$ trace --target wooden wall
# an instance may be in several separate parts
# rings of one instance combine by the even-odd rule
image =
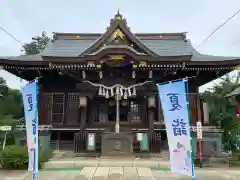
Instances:
[[[87,116],[92,116],[89,113],[90,109],[82,111],[80,109],[78,106],[79,104],[79,95],[81,95],[81,92],[86,93],[86,87],[81,85],[81,89],[78,89],[76,82],[73,78],[62,76],[55,75],[57,76],[52,76],[48,78],[44,78],[41,81],[41,86],[39,96],[39,124],[59,124],[71,126],[78,126],[87,122]],[[189,81],[190,107],[190,114],[191,124],[196,124],[196,120],[201,119],[201,109],[197,106],[198,98],[196,92],[196,85],[195,81]],[[163,115],[161,107],[161,103],[156,109],[157,118],[154,120],[164,120]],[[144,93],[142,93],[143,97],[147,93],[151,94],[152,93],[156,93],[156,87],[153,83],[153,89],[149,88],[145,89]],[[148,124],[147,116],[147,111],[143,111],[145,112],[142,116],[146,120],[145,124]]]
[[[75,93],[69,92],[71,93],[64,92],[60,93],[60,92],[43,92],[39,94],[39,124],[62,124],[75,125],[79,125],[80,123],[80,117],[79,98],[79,94],[74,92]]]

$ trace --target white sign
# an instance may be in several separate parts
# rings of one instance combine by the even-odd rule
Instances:
[[[197,128],[196,126],[197,130],[197,137],[198,139],[202,139],[202,125],[201,121],[197,121]]]
[[[90,146],[94,146],[94,134],[90,133],[88,135],[88,145]]]
[[[137,133],[137,140],[140,141],[142,140],[142,133]]]
[[[0,131],[11,131],[11,126],[0,126]]]

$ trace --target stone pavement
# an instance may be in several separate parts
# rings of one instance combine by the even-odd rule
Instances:
[[[190,180],[191,177],[182,176],[168,172],[153,170],[149,168],[141,167],[86,167],[81,170],[79,169],[66,169],[61,171],[57,170],[43,170],[38,173],[37,180],[167,180],[165,179],[172,180]],[[232,170],[232,171],[224,169],[220,171],[218,169],[212,170],[202,169],[204,170],[196,170],[196,180],[211,180],[214,178],[217,180],[239,180],[240,172],[237,170]],[[28,172],[20,171],[0,171],[0,180],[31,180],[31,176]]]

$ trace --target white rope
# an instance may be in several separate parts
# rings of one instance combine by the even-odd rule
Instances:
[[[146,81],[142,83],[135,84],[128,87],[124,87],[124,86],[120,84],[116,84],[112,86],[106,86],[102,84],[94,83],[88,80],[85,80],[81,82],[85,82],[91,84],[93,86],[98,87],[102,87],[109,90],[112,89],[117,88],[115,87],[120,87],[124,90],[129,90],[127,89],[133,88],[139,86],[141,86],[148,83],[152,83],[152,81]]]

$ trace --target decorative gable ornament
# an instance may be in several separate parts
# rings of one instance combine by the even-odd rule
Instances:
[[[124,36],[125,36],[120,29],[116,29],[112,35],[113,40],[114,39],[118,37],[123,40],[124,40]]]
[[[122,16],[119,11],[119,9],[117,13],[115,16],[115,20],[122,20]]]

